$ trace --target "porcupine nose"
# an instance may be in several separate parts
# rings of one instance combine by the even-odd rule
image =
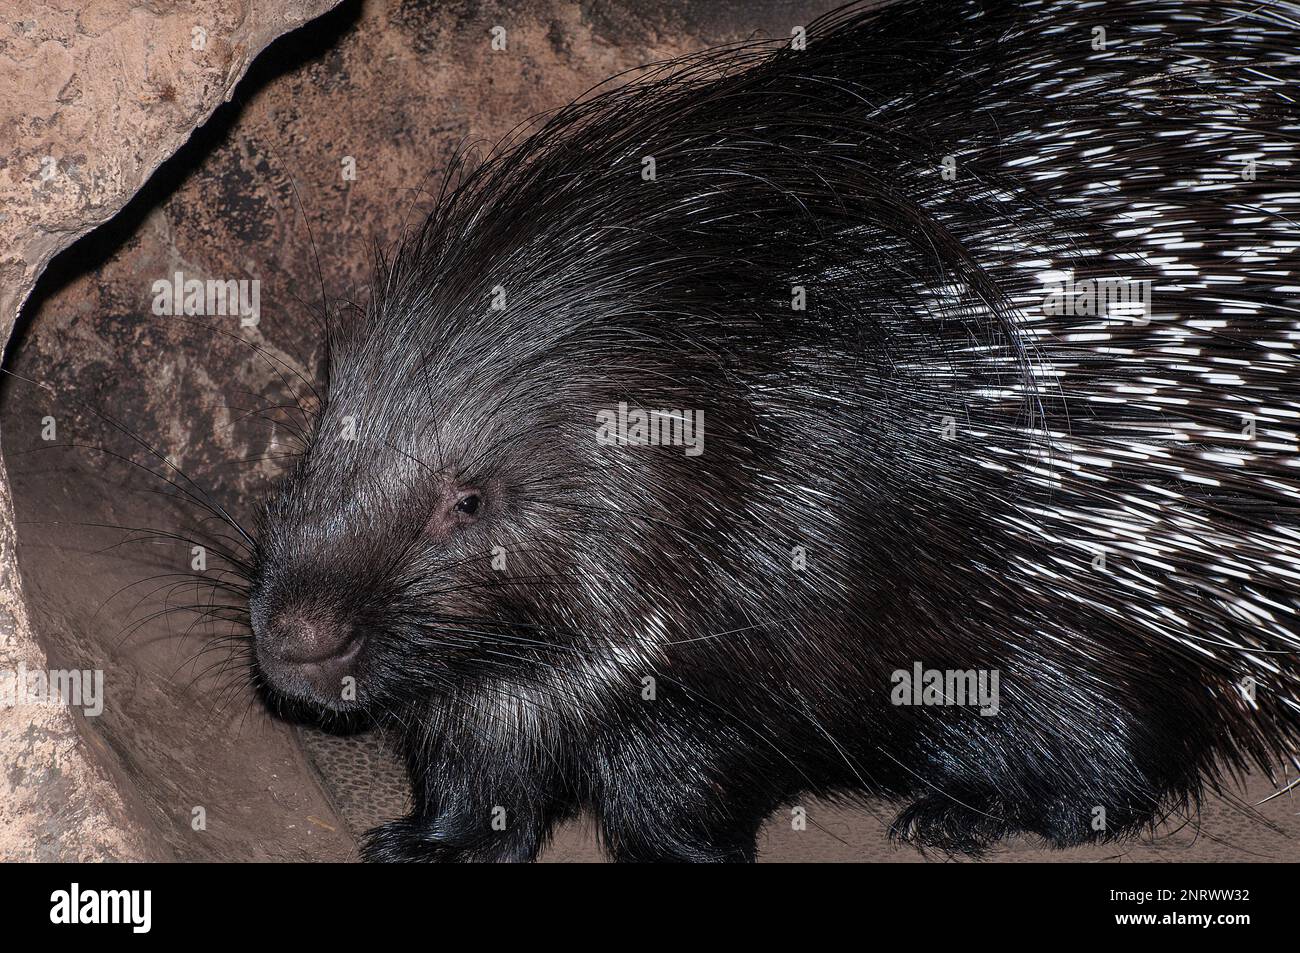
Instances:
[[[311,616],[291,612],[279,614],[272,622],[269,633],[269,647],[274,654],[284,661],[297,664],[326,661],[343,653],[352,641],[351,627],[331,617]]]
[[[344,708],[356,702],[356,685],[365,637],[351,619],[317,606],[305,608],[300,605],[269,607],[262,596],[255,596],[250,603],[257,666],[269,687],[288,697],[309,701],[327,708]]]

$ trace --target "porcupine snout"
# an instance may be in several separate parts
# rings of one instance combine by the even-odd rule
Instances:
[[[345,680],[352,673],[364,639],[352,621],[343,614],[323,606],[280,601],[263,596],[253,601],[252,612],[257,660],[261,671],[274,687],[292,697],[331,707],[341,698]]]

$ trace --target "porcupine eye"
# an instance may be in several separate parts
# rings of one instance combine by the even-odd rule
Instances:
[[[446,539],[459,528],[477,522],[483,508],[481,496],[476,490],[463,490],[450,499],[444,497],[438,504],[430,516],[424,530],[427,536],[438,539]]]

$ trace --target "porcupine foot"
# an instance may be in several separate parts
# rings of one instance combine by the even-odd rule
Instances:
[[[498,830],[492,826],[490,811],[483,811],[481,816],[448,811],[438,816],[414,814],[380,825],[366,832],[361,850],[362,859],[368,862],[397,863],[425,862],[464,863],[527,862],[535,859],[549,832],[549,824],[524,823]]]
[[[978,857],[1009,836],[1028,835],[1056,849],[1117,840],[1148,829],[1164,815],[1163,807],[1178,800],[1179,782],[1171,781],[1171,787],[1146,786],[1130,791],[1087,794],[1083,792],[1011,799],[1001,795],[946,791],[921,797],[902,810],[889,828],[891,839],[946,853]],[[1175,792],[1162,798],[1156,791]]]

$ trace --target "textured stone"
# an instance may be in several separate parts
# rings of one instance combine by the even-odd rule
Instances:
[[[136,0],[10,0],[0,30],[0,264],[0,334],[7,339],[21,307],[51,258],[120,211],[151,175],[230,94],[252,61],[269,43],[333,6],[338,0],[199,0],[183,4]],[[0,707],[0,859],[85,860],[147,858],[168,855],[116,761],[96,733],[78,730],[77,715],[67,706]],[[0,466],[0,672],[50,667],[43,641],[33,636],[15,557],[15,533],[8,477]]]

